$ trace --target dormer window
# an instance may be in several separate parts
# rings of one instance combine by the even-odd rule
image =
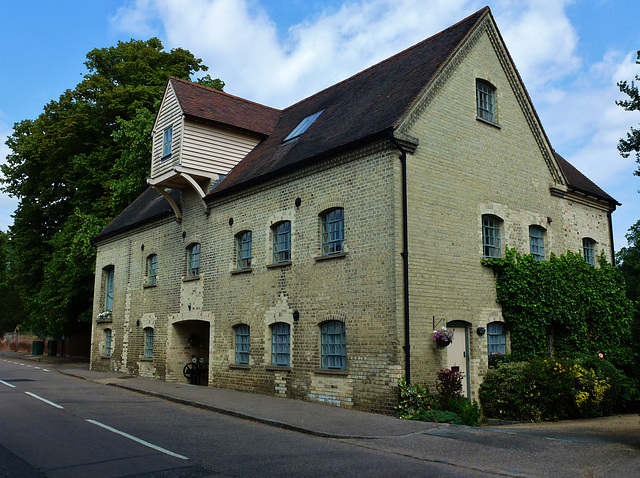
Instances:
[[[285,143],[295,139],[302,135],[314,122],[322,113],[324,110],[318,112],[303,119],[294,129],[284,140],[283,143]]]
[[[162,157],[163,159],[168,157],[171,155],[172,145],[172,126],[170,126],[164,130],[163,137],[163,142]]]

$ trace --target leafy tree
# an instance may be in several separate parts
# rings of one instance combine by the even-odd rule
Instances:
[[[628,298],[635,301],[640,300],[640,219],[631,227],[625,236],[628,242],[627,246],[622,248],[616,255],[617,262],[626,282],[627,294]]]
[[[13,331],[17,325],[21,324],[25,319],[25,314],[23,306],[18,293],[11,281],[11,266],[13,258],[9,236],[0,230],[0,335],[5,332]]]
[[[640,165],[640,129],[632,127],[626,137],[619,140],[618,149],[624,158],[629,157],[630,153],[635,153],[636,161]],[[626,81],[622,81],[618,83],[619,90],[629,96],[629,100],[617,101],[616,104],[623,107],[627,111],[640,111],[640,94],[637,86],[633,80],[630,84]],[[640,65],[640,51],[638,51],[636,63]],[[640,176],[640,166],[633,174]],[[640,76],[636,75],[635,80],[640,81]]]
[[[150,130],[169,75],[189,80],[193,73],[209,69],[189,51],[179,48],[166,52],[157,37],[144,41],[118,42],[117,46],[92,50],[87,55],[86,65],[88,72],[74,89],[65,91],[58,100],[49,102],[37,119],[18,122],[7,142],[11,152],[1,170],[2,190],[19,199],[10,235],[15,258],[12,268],[14,281],[29,313],[28,326],[39,335],[58,335],[70,324],[90,318],[95,252],[91,240],[108,222],[145,189],[150,166],[151,144]],[[203,80],[207,86],[223,88],[224,83],[207,75]]]

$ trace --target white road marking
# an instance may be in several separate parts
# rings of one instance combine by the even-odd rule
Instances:
[[[87,421],[103,428],[146,446],[171,456],[185,460],[188,460],[189,458],[179,454],[170,451],[155,445],[116,429],[91,419],[87,419]]]
[[[33,393],[29,392],[25,392],[26,394],[44,402],[50,405],[59,409],[63,409],[64,407],[41,397]]]
[[[12,388],[16,388],[16,386],[6,382],[2,380],[0,380],[0,384],[1,383],[7,386]]]

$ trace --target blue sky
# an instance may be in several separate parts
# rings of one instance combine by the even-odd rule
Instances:
[[[25,0],[4,3],[0,20],[0,139],[2,144],[16,121],[37,118],[46,102],[57,99],[63,91],[74,87],[86,72],[83,63],[88,50],[115,45],[118,40],[160,38],[166,49],[182,47],[190,50],[210,67],[209,73],[226,81],[226,92],[274,107],[285,107],[355,73],[442,30],[488,4],[528,90],[554,149],[624,205],[613,214],[616,249],[625,245],[624,233],[640,218],[640,178],[631,175],[637,163],[620,157],[615,147],[619,138],[625,135],[631,125],[640,124],[640,113],[625,112],[613,103],[621,97],[615,82],[640,73],[640,65],[635,65],[635,54],[640,48],[640,3],[636,0],[304,0],[107,0],[103,1],[69,0],[58,2]],[[0,193],[0,230],[8,230],[17,201]],[[0,147],[0,162],[9,152],[4,143]]]

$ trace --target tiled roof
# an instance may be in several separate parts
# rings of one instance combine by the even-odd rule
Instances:
[[[94,239],[94,241],[99,241],[146,223],[166,216],[173,215],[172,209],[168,201],[150,186],[120,214],[103,229]],[[171,190],[169,193],[176,203],[180,205],[180,190]]]
[[[469,17],[422,42],[302,101],[282,111],[282,115],[268,138],[260,144],[230,172],[227,178],[208,195],[214,197],[281,172],[305,165],[314,159],[383,134],[387,134],[398,124],[445,62],[456,50],[473,28],[489,11],[488,6]],[[305,118],[321,110],[325,110],[302,136],[294,141],[281,144],[288,134]]]
[[[604,191],[572,165],[556,152],[554,150],[554,155],[564,174],[567,179],[569,189],[570,189],[592,196],[610,203],[613,205],[620,205],[620,203]]]
[[[261,105],[226,93],[170,76],[169,80],[172,84],[178,100],[184,114],[190,117],[226,125],[230,125],[248,131],[258,133],[265,136],[270,134],[280,115],[280,110]]]

